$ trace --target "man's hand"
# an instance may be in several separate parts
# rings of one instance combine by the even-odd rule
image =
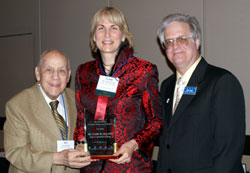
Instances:
[[[68,150],[62,150],[64,151],[54,153],[53,158],[53,164],[58,165],[64,165],[73,168],[81,168],[86,166],[90,164],[92,160],[90,158],[89,153],[83,152],[85,151],[75,150],[70,149]]]

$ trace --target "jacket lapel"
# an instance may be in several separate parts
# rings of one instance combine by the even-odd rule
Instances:
[[[35,92],[34,98],[36,98],[36,104],[34,104],[34,109],[35,109],[37,113],[33,116],[37,116],[38,120],[39,118],[41,122],[42,125],[43,123],[43,127],[47,128],[57,139],[61,139],[61,135],[58,127],[52,114],[50,109],[43,96],[39,88],[38,84],[37,83],[34,87],[34,94]]]
[[[168,127],[172,116],[172,110],[174,91],[175,87],[176,75],[174,74],[169,80],[168,84],[164,85],[162,91],[166,92],[164,93],[162,93],[163,101],[163,115],[166,122],[166,124]]]
[[[207,66],[207,62],[206,62],[203,57],[201,60],[194,71],[187,85],[188,86],[197,87],[195,95],[187,95],[183,94],[181,99],[175,112],[171,119],[170,123],[169,128],[177,121],[186,109],[188,109],[188,106],[193,103],[191,103],[193,99],[199,93],[200,89],[199,85],[202,80],[204,77],[206,70]]]

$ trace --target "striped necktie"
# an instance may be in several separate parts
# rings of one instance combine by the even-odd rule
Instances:
[[[58,113],[57,109],[58,105],[59,102],[57,100],[55,101],[50,102],[51,110],[52,108],[52,113],[59,128],[63,135],[63,139],[66,139],[66,126],[65,121],[62,116]]]

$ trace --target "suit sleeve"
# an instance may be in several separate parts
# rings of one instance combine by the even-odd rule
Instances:
[[[152,66],[154,67],[149,71],[147,71],[148,75],[144,78],[146,79],[143,87],[144,87],[142,98],[142,102],[146,117],[146,121],[143,129],[137,133],[133,139],[135,139],[138,144],[140,150],[146,153],[150,156],[150,148],[152,149],[153,145],[152,141],[155,141],[156,139],[160,134],[163,125],[161,117],[161,104],[159,92],[158,87],[158,72],[156,66]]]
[[[19,111],[20,109],[13,104],[7,103],[6,108],[6,121],[4,127],[4,143],[5,153],[6,157],[10,162],[13,165],[17,168],[25,172],[50,172],[52,165],[53,156],[53,152],[49,152],[37,151],[32,147],[32,143],[29,139],[29,133],[33,133],[30,131],[28,131],[28,127],[24,120],[23,112]]]
[[[241,168],[241,159],[244,147],[245,131],[245,106],[243,92],[240,84],[236,78],[231,74],[226,74],[219,79],[216,84],[214,90],[214,94],[211,101],[214,102],[211,111],[211,116],[214,117],[213,120],[215,125],[213,131],[215,141],[214,146],[214,150],[213,154],[215,169],[215,173],[219,173],[223,172],[232,173],[238,172]]]

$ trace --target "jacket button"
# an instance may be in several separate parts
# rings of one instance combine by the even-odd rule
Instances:
[[[168,149],[170,149],[170,145],[168,143],[166,147]]]
[[[170,168],[169,170],[168,168],[167,173],[171,173],[172,172]]]

